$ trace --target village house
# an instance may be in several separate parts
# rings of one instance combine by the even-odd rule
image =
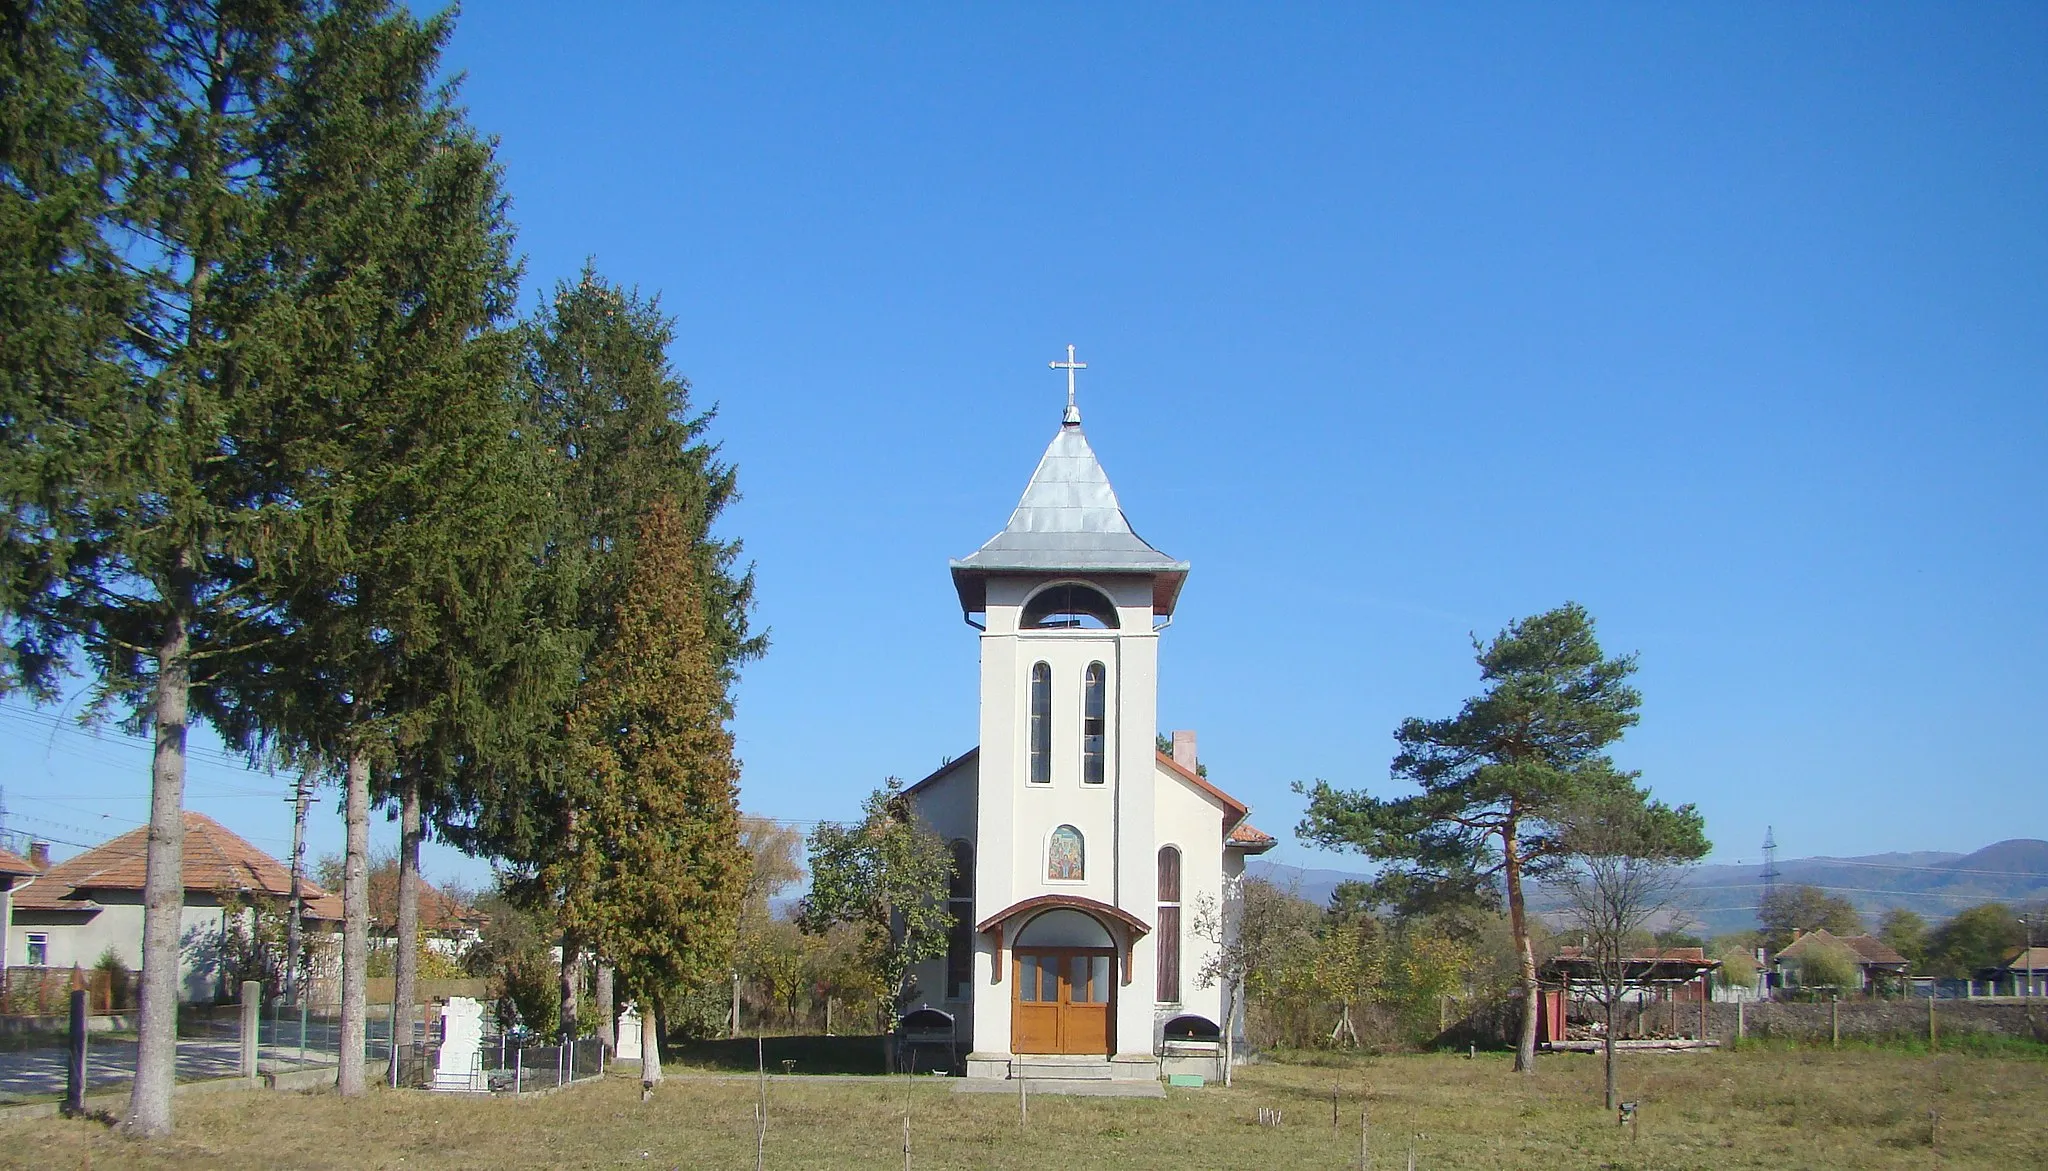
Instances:
[[[489,917],[448,891],[422,878],[419,882],[419,930],[423,947],[450,961],[459,961],[470,946],[480,940]],[[372,868],[366,879],[368,899],[369,946],[372,953],[395,951],[398,873],[395,865]],[[320,923],[323,930],[339,933],[343,918],[342,897],[338,894],[325,894],[308,902],[307,917]]]
[[[1248,807],[1203,776],[1193,732],[1174,732],[1172,754],[1156,750],[1160,634],[1171,624],[1190,565],[1157,551],[1134,532],[1080,425],[1070,348],[1064,418],[1003,531],[950,568],[964,619],[978,632],[980,665],[979,744],[907,790],[917,816],[951,843],[957,876],[951,895],[956,925],[946,957],[915,969],[914,1007],[952,1015],[970,1076],[1153,1079],[1177,1040],[1213,1046],[1226,1023],[1225,988],[1198,975],[1214,944],[1196,929],[1205,917],[1222,923],[1247,856],[1272,848],[1274,839],[1248,824]]]
[[[1866,934],[1839,937],[1822,928],[1798,934],[1794,940],[1770,958],[1771,984],[1779,990],[1794,990],[1811,983],[1802,979],[1803,960],[1822,948],[1840,948],[1848,955],[1858,974],[1856,986],[1837,990],[1844,993],[1867,994],[1880,990],[1887,983],[1902,986],[1909,966],[1905,957],[1876,937]]]
[[[2018,950],[2002,964],[1978,970],[1975,974],[1970,994],[2030,998],[2048,997],[2048,946],[2034,946]]]
[[[131,971],[140,970],[143,932],[143,894],[148,831],[140,827],[69,859],[48,866],[12,888],[6,947],[10,967],[46,969],[93,969],[109,952]],[[184,812],[182,954],[179,994],[183,1001],[210,1002],[234,997],[223,964],[223,944],[236,934],[253,935],[259,906],[282,912],[290,897],[289,874],[283,865],[205,814]],[[310,900],[326,893],[306,882],[301,889]]]

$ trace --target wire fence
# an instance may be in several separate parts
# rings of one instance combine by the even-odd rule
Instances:
[[[458,1085],[517,1095],[602,1075],[611,1055],[594,1036],[547,1044],[517,1029],[503,1029],[492,1012],[484,1013],[482,1042]],[[441,1025],[433,1006],[421,1006],[409,1014],[394,1014],[390,1005],[371,1005],[367,1012],[363,1050],[368,1080],[405,1087],[451,1086],[443,1071]],[[279,1075],[337,1065],[343,1044],[339,1003],[266,1004],[259,1015],[256,1054],[259,1075]],[[242,1075],[242,1018],[239,1004],[181,1007],[178,1022],[177,1079],[183,1083]],[[66,1031],[0,1032],[0,1105],[52,1099],[65,1093],[69,1055]],[[94,1016],[86,1045],[87,1092],[102,1093],[120,1089],[132,1080],[138,1050],[131,1017]],[[395,1071],[390,1067],[395,1035],[400,1058]]]

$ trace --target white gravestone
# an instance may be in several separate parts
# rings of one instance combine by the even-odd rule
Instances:
[[[473,998],[451,997],[442,1010],[443,1034],[437,1057],[433,1088],[438,1091],[463,1092],[481,1092],[489,1089],[481,1062],[482,1005]]]
[[[616,1037],[617,1043],[615,1059],[638,1061],[642,1055],[642,1022],[636,1006],[628,1005],[618,1018]]]

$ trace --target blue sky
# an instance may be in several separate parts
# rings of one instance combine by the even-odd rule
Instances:
[[[532,299],[592,257],[607,276],[659,293],[679,324],[672,360],[709,404],[745,495],[726,520],[756,561],[772,652],[745,673],[737,724],[747,809],[795,821],[846,816],[884,775],[919,776],[975,739],[976,639],[960,621],[945,567],[999,529],[1057,422],[1065,385],[1044,363],[1077,344],[1086,428],[1140,534],[1195,568],[1162,652],[1161,726],[1195,728],[1214,779],[1250,802],[1284,862],[1355,865],[1293,844],[1295,779],[1382,786],[1400,718],[1449,713],[1476,685],[1468,637],[1572,598],[1591,608],[1609,650],[1640,652],[1643,720],[1618,753],[1664,798],[1702,806],[1721,862],[1755,858],[1767,824],[1787,856],[1953,848],[2048,833],[2037,735],[2048,712],[2048,556],[2048,10],[2037,5],[1561,6],[732,6],[474,3],[448,53],[477,126],[499,136]],[[16,705],[0,711],[10,824],[83,842],[141,822],[148,757],[138,746],[52,729]],[[290,827],[283,785],[201,757],[190,802],[282,854]],[[316,851],[339,845],[330,801],[316,820]],[[476,877],[482,868],[441,851],[431,872]]]

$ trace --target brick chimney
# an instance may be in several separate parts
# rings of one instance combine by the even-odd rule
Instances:
[[[1177,764],[1188,772],[1195,772],[1198,767],[1196,740],[1196,733],[1191,730],[1176,730],[1171,733],[1172,749],[1172,757]]]
[[[27,859],[39,872],[48,869],[50,862],[50,845],[46,842],[35,841],[30,843]]]

